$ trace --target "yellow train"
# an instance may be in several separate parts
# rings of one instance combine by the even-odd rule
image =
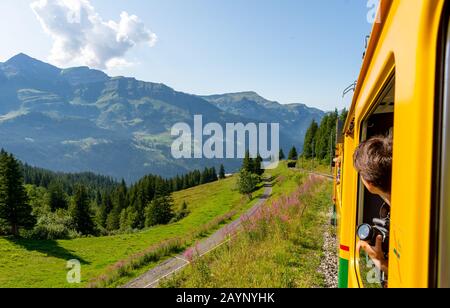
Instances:
[[[379,19],[374,25],[347,120],[342,130],[343,138],[337,146],[335,176],[335,200],[338,216],[340,251],[340,287],[365,288],[382,287],[380,274],[367,257],[355,249],[359,240],[356,234],[358,225],[370,221],[377,216],[382,203],[379,198],[369,193],[362,184],[358,174],[353,167],[353,153],[359,143],[375,135],[393,132],[392,199],[389,250],[389,274],[387,278],[389,288],[408,287],[450,287],[450,2],[443,0],[380,0]]]

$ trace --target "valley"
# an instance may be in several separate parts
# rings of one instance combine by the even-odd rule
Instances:
[[[308,186],[308,172],[287,167],[298,159],[298,149],[311,146],[312,139],[304,138],[312,135],[322,148],[319,165],[329,160],[328,145],[337,113],[329,114],[302,104],[285,105],[267,100],[253,92],[200,96],[178,92],[166,85],[139,81],[133,78],[108,76],[103,72],[83,67],[61,69],[23,54],[20,54],[0,65],[0,147],[8,152],[2,151],[2,175],[4,182],[0,188],[17,187],[18,191],[10,198],[18,198],[17,207],[23,211],[23,221],[16,223],[7,214],[15,211],[8,200],[2,206],[5,210],[0,223],[0,256],[0,286],[5,287],[60,287],[67,288],[90,287],[120,287],[158,267],[163,262],[213,238],[215,234],[234,226],[243,234],[235,238],[239,245],[245,243],[246,225],[253,214],[261,215],[286,198],[294,198],[299,210],[308,195],[315,192],[316,185]],[[173,157],[171,150],[174,140],[171,131],[175,123],[184,123],[198,131],[194,121],[200,114],[204,123],[216,123],[220,126],[237,125],[245,132],[247,127],[275,124],[280,128],[280,153],[271,153],[270,158],[289,150],[290,163],[283,161],[273,170],[261,170],[262,157],[250,158],[248,151],[233,159],[211,159],[194,151],[196,157]],[[192,266],[161,283],[162,287],[196,285],[196,261]],[[290,244],[278,238],[263,238],[245,249],[258,251],[262,246],[277,243],[275,250],[289,248]],[[213,270],[223,247],[198,261]],[[80,282],[67,280],[68,265],[79,264]],[[321,206],[328,205],[329,193],[325,184],[319,186]],[[245,149],[245,143],[232,137],[231,148]],[[277,277],[272,277],[273,286],[288,286]],[[258,277],[260,287],[268,282],[267,277]],[[185,273],[193,273],[194,280],[186,282]],[[261,179],[271,178],[269,191]],[[243,287],[256,286],[243,280],[238,285]],[[320,277],[312,275],[316,281],[310,285],[320,285]],[[314,250],[311,254],[317,265],[318,252]],[[294,218],[297,212],[285,212],[283,218],[290,215]],[[323,120],[320,129],[312,129]],[[313,238],[317,245],[321,243],[320,238]],[[220,283],[203,281],[207,285]],[[273,217],[271,224],[281,217]],[[306,185],[307,190],[298,190]]]
[[[37,240],[8,237],[0,237],[0,286],[5,287],[20,287],[26,285],[30,287],[62,287],[66,288],[81,287],[118,287],[126,284],[134,278],[141,275],[170,257],[181,253],[204,238],[208,237],[221,227],[240,217],[258,202],[265,189],[263,185],[257,187],[252,201],[241,195],[236,189],[236,175],[227,179],[173,193],[174,207],[178,207],[185,202],[189,204],[190,215],[178,222],[154,227],[139,231],[103,237],[85,237],[68,240]],[[295,193],[306,180],[306,174],[295,170],[288,169],[284,161],[277,169],[271,171],[273,182],[272,194],[262,205],[262,209],[270,209],[272,204]],[[69,284],[66,279],[66,262],[73,259],[79,260],[81,267],[81,284]],[[300,196],[297,191],[296,198],[310,198],[306,195],[314,191],[314,185],[302,192],[305,196]],[[220,255],[223,247],[216,252],[206,256],[205,262]],[[322,196],[328,205],[329,192]],[[322,239],[315,239],[315,245],[320,245]],[[246,216],[244,216],[243,230],[246,230]],[[261,286],[265,283],[264,279],[259,282]],[[242,283],[242,287],[249,286]],[[252,247],[247,251],[253,251]]]
[[[190,246],[197,239],[207,235],[225,222],[239,215],[251,206],[255,200],[248,202],[234,189],[236,179],[232,177],[225,180],[174,193],[174,205],[179,206],[186,201],[190,206],[191,214],[181,221],[170,225],[153,227],[140,232],[104,237],[90,237],[71,240],[40,241],[0,237],[0,286],[5,287],[19,287],[23,286],[34,287],[85,287],[106,275],[116,274],[118,268],[113,269],[130,258],[148,250],[159,249],[158,244],[163,244],[171,239],[179,239],[177,250]],[[71,259],[79,259],[82,267],[82,282],[78,285],[69,285],[66,280],[66,262]],[[122,277],[116,278],[113,283],[108,283],[109,286],[124,283],[134,275],[138,274],[155,265],[159,260],[148,263]],[[162,254],[161,259],[170,256]]]
[[[202,115],[205,123],[217,123],[224,127],[228,123],[280,123],[280,146],[287,151],[293,144],[302,149],[305,134],[309,124],[314,120],[319,122],[326,113],[302,104],[284,105],[266,100],[253,92],[247,92],[206,97],[179,92],[163,84],[146,82],[126,77],[111,77],[100,71],[82,67],[61,69],[24,54],[20,54],[0,64],[0,147],[15,154],[19,159],[32,165],[52,170],[72,173],[89,171],[132,183],[149,173],[167,177],[171,177],[208,166],[224,164],[228,171],[238,171],[240,164],[240,159],[227,159],[208,161],[202,160],[174,159],[171,154],[171,144],[174,139],[170,134],[171,127],[180,121],[193,127],[194,115]]]

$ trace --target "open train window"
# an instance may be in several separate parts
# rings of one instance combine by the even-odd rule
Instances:
[[[395,78],[393,76],[385,87],[380,96],[375,107],[362,124],[360,140],[363,142],[373,137],[382,135],[383,136],[393,135],[394,119]],[[358,202],[357,226],[378,226],[379,222],[373,221],[375,220],[387,222],[390,218],[390,206],[380,196],[370,193],[364,185],[360,177],[359,181]],[[368,288],[382,288],[386,286],[388,277],[378,269],[363,250],[357,252],[357,269],[363,287]],[[386,224],[387,235],[389,232],[389,224]],[[370,232],[368,228],[362,232]],[[356,243],[361,239],[358,236]]]

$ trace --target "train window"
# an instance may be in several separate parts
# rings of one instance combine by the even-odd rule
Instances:
[[[385,229],[388,236],[389,232],[390,206],[379,196],[370,193],[360,179],[359,181],[357,225],[359,226],[358,231],[359,235],[356,241],[357,244],[365,234],[368,238],[374,234],[375,239],[379,227]],[[362,124],[361,137],[361,142],[368,140],[373,137],[383,135],[392,135],[394,124],[394,115],[395,79],[392,78],[387,85],[381,94],[375,108]],[[365,252],[361,249],[357,254],[357,269],[363,287],[370,288],[384,288],[387,284],[387,276],[378,269]]]

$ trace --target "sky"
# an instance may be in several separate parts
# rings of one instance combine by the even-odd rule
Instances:
[[[357,79],[362,62],[366,36],[370,34],[372,25],[367,19],[374,7],[371,0],[144,0],[0,0],[0,62],[4,62],[14,55],[23,52],[35,58],[63,67],[86,65],[104,70],[113,77],[117,75],[134,77],[140,80],[163,83],[179,91],[201,95],[218,94],[245,91],[254,91],[264,97],[284,104],[300,102],[326,111],[349,106],[351,97],[342,98],[342,91]]]

